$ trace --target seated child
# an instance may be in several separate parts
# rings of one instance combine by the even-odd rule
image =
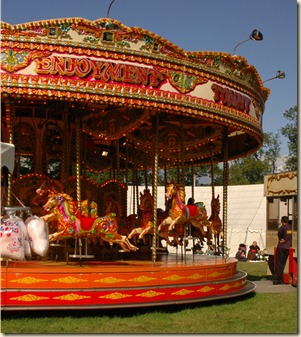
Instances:
[[[246,246],[244,244],[240,244],[237,252],[235,258],[239,261],[246,261],[248,260],[246,256]]]

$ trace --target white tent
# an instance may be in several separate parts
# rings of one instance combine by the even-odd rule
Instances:
[[[250,246],[253,241],[257,241],[258,246],[262,249],[266,248],[266,198],[264,195],[264,184],[258,184],[256,185],[248,185],[228,186],[228,201],[227,224],[227,246],[229,249],[230,256],[235,256],[240,242]],[[194,197],[195,201],[203,201],[206,207],[208,216],[209,217],[211,213],[211,207],[212,189],[209,185],[204,187],[194,187]],[[157,207],[165,210],[164,187],[159,185],[158,190],[158,196]],[[223,218],[223,186],[215,186],[215,198],[219,193],[221,206],[220,218]],[[133,188],[129,186],[128,195],[128,214],[132,213]],[[191,187],[185,187],[186,201],[191,197]],[[144,187],[139,187],[139,191],[143,192]]]

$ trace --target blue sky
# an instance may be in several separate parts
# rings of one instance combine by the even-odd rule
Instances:
[[[249,41],[239,46],[236,50],[236,54],[243,56],[252,65],[256,68],[263,81],[275,76],[278,70],[285,71],[286,79],[269,81],[265,85],[272,90],[266,105],[263,121],[263,131],[275,133],[289,122],[282,115],[287,110],[297,104],[297,1],[293,0],[152,0],[114,0],[110,10],[109,17],[117,20],[128,26],[137,26],[148,30],[172,42],[187,51],[221,51],[231,53],[236,45],[249,37],[254,28],[261,31],[263,35],[263,41]],[[1,0],[1,20],[13,24],[57,18],[70,17],[80,17],[90,20],[94,20],[106,17],[111,0]],[[283,155],[288,154],[286,139],[282,138],[281,151]]]

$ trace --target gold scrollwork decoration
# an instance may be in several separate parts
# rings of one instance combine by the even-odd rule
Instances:
[[[183,289],[180,290],[173,293],[171,294],[173,295],[177,295],[184,296],[193,292],[194,292],[193,290]]]
[[[1,68],[6,71],[11,73],[19,70],[26,67],[28,65],[29,65],[32,60],[50,55],[50,52],[46,51],[31,51],[10,49],[4,50],[2,48],[1,53]]]
[[[191,279],[195,280],[200,279],[205,277],[205,275],[201,275],[197,273],[194,274],[187,277],[189,279]]]
[[[146,282],[157,279],[158,278],[143,276],[139,276],[141,277],[137,277],[129,280],[129,281],[134,282]]]
[[[137,296],[142,297],[154,297],[166,294],[164,292],[148,291],[140,294],[135,295]]]
[[[27,295],[17,296],[19,297],[14,297],[10,298],[10,300],[14,300],[26,302],[33,302],[43,300],[48,300],[49,298],[50,297],[35,296],[37,295],[29,294],[25,294]]]
[[[228,271],[218,272],[214,271],[216,272],[214,272],[208,275],[211,277],[215,277],[214,278],[218,277],[222,275],[226,275],[230,273]]]
[[[118,292],[115,292],[113,293],[102,296],[99,296],[99,298],[104,298],[113,300],[117,300],[122,298],[131,297],[134,295],[127,294],[123,294]]]
[[[86,296],[80,295],[73,293],[69,293],[71,294],[68,294],[60,296],[55,297],[52,299],[57,299],[71,301],[75,301],[88,298],[91,298],[91,296]]]
[[[12,280],[9,282],[24,284],[34,284],[43,282],[47,282],[49,280],[45,279],[40,279],[33,277],[23,277],[23,278]]]
[[[172,275],[168,277],[163,278],[166,280],[175,281],[185,278],[186,277],[182,277],[178,275]]]
[[[201,292],[206,293],[211,291],[215,289],[215,288],[207,286],[203,287],[197,290],[197,292]]]
[[[179,91],[184,94],[189,92],[195,89],[195,87],[199,84],[204,84],[208,82],[208,79],[203,77],[192,75],[187,75],[187,74],[183,72],[173,71],[162,69],[160,69],[160,72],[164,74],[169,78],[171,85]]]
[[[113,277],[105,277],[107,278],[97,279],[99,280],[94,280],[94,282],[96,282],[108,284],[115,284],[121,282],[128,281],[124,279],[120,279]]]
[[[55,282],[66,283],[70,284],[73,283],[87,282],[87,280],[83,279],[76,278],[71,276],[67,276],[69,277],[65,277],[57,279],[52,279],[51,281]]]

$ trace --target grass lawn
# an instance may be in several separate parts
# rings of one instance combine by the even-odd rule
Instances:
[[[227,334],[293,334],[298,332],[297,297],[297,292],[290,292],[286,293],[255,293],[232,299],[226,299],[189,305],[179,305],[137,309],[107,310],[47,311],[3,312],[1,319],[1,332],[7,334],[31,334],[35,333],[44,334],[108,334],[112,333],[121,334]],[[266,275],[267,263],[238,262],[238,269],[248,273],[248,279],[252,281],[270,279],[272,277]]]
[[[237,267],[238,270],[246,272],[248,275],[247,279],[251,281],[268,280],[272,280],[272,275],[267,275],[268,266],[268,262],[248,262],[250,261],[245,262],[239,261]]]

